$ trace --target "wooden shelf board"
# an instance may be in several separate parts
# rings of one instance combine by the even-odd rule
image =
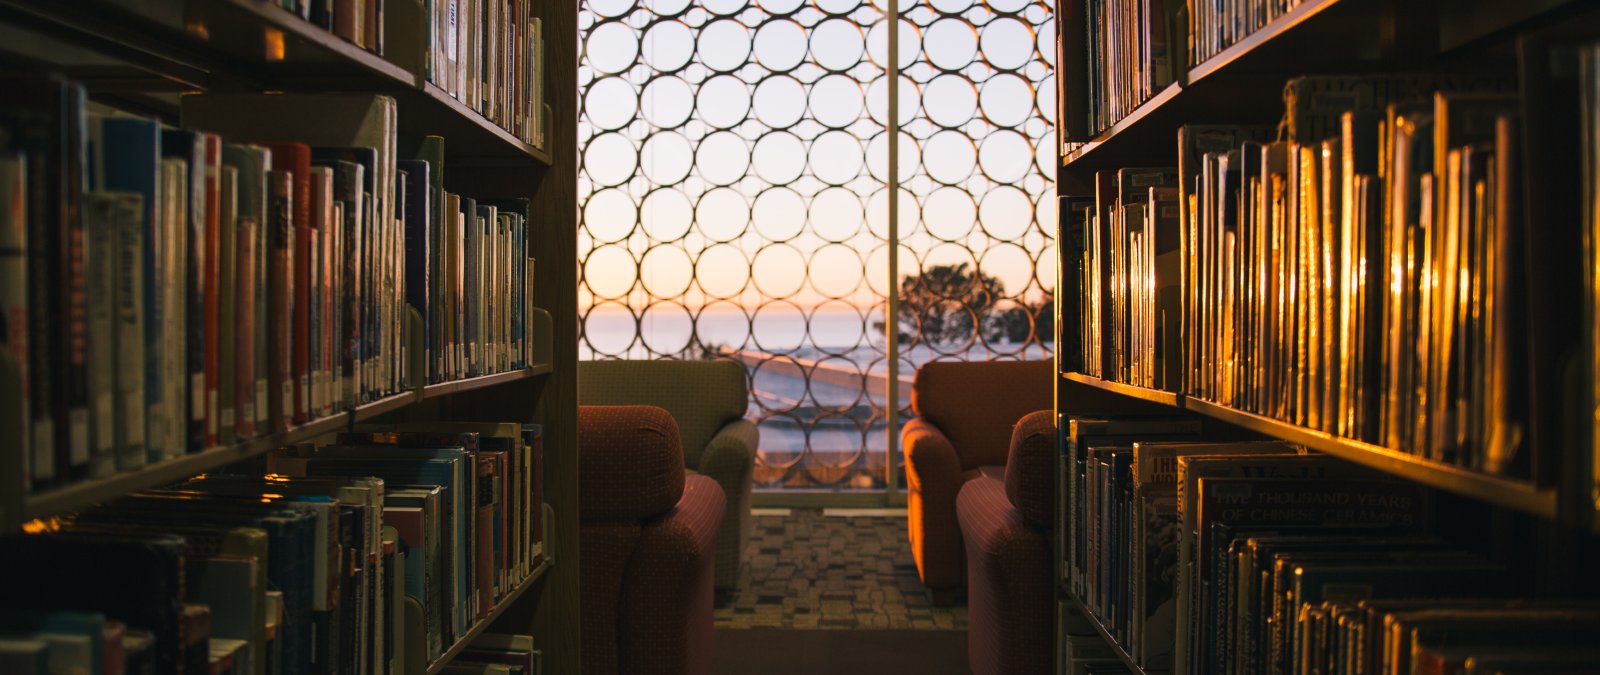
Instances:
[[[1178,393],[1123,384],[1109,381],[1075,372],[1070,372],[1063,375],[1065,379],[1121,395],[1173,407],[1183,407],[1183,395]]]
[[[552,374],[554,370],[553,364],[546,362],[548,363],[538,363],[529,367],[530,374],[534,376],[540,376]]]
[[[348,415],[341,413],[314,421],[287,431],[245,441],[236,445],[214,448],[156,463],[136,471],[124,472],[103,478],[82,481],[54,490],[26,496],[23,519],[39,518],[75,510],[140,490],[161,486],[262,454],[274,448],[304,441],[342,429],[348,424]]]
[[[413,133],[427,133],[445,136],[447,154],[461,157],[470,163],[475,158],[501,158],[509,155],[521,159],[525,158],[547,168],[552,163],[548,153],[524,141],[457,99],[420,75],[414,93],[408,91],[406,98],[421,99],[408,106],[406,100],[401,101],[402,108],[425,109],[410,113],[421,126],[414,127],[406,122],[406,115],[401,116],[402,127]]]
[[[1527,481],[1490,475],[1462,467],[1439,462],[1401,451],[1330,434],[1180,394],[1107,381],[1077,373],[1064,373],[1065,379],[1128,397],[1188,410],[1204,416],[1265,435],[1300,444],[1315,450],[1436,488],[1548,519],[1557,518],[1557,491],[1551,488],[1542,488]]]
[[[289,430],[160,462],[136,471],[123,472],[102,478],[81,481],[61,488],[24,497],[23,520],[38,518],[76,510],[139,490],[157,487],[254,457],[279,447],[307,441],[345,429],[352,423],[364,421],[404,408],[422,400],[500,384],[550,373],[551,364],[539,364],[534,367],[492,375],[431,385],[419,391],[411,391],[393,395],[359,406],[355,410],[332,415]]]
[[[362,422],[403,408],[418,402],[418,396],[415,391],[408,391],[374,401],[359,407],[354,413],[354,422]]]
[[[535,373],[534,368],[525,368],[507,372],[428,385],[421,389],[420,398],[427,399],[493,386],[509,382],[533,377]]]
[[[1168,166],[1176,160],[1176,129],[1186,124],[1269,124],[1278,122],[1284,82],[1305,74],[1355,72],[1370,69],[1383,52],[1373,44],[1377,33],[1370,29],[1382,20],[1383,0],[1303,0],[1300,5],[1183,73],[1178,80],[1093,139],[1062,157],[1062,169],[1076,173],[1157,163]],[[1286,54],[1308,53],[1303,59],[1286,58]]]
[[[1125,650],[1121,644],[1115,639],[1095,614],[1089,610],[1081,600],[1069,592],[1067,596],[1074,605],[1094,627],[1099,635],[1109,648],[1123,663],[1126,668],[1136,675],[1146,675],[1146,673]]]
[[[283,52],[276,55],[271,51],[274,38],[263,32],[264,49],[257,57],[267,72],[286,67],[299,75],[302,67],[314,64],[337,63],[348,69],[392,84],[407,84],[414,78],[409,71],[377,54],[366,50],[274,4],[257,0],[186,0],[185,5],[185,22],[189,34],[223,51],[240,52],[241,45],[227,43],[228,34],[211,35],[207,32],[197,32],[207,18],[217,18],[251,33],[262,27],[282,32]]]
[[[457,640],[437,659],[429,665],[426,672],[430,675],[437,675],[477,638],[488,630],[499,617],[546,573],[553,563],[546,558],[531,574],[499,601],[489,613],[473,625],[464,636]]]
[[[1312,17],[1337,4],[1343,0],[1302,0],[1301,4],[1235,43],[1215,54],[1189,70],[1186,81],[1191,85],[1217,73],[1254,51],[1279,38]]]
[[[1092,140],[1081,145],[1065,156],[1063,163],[1067,166],[1093,155],[1095,151],[1115,141],[1117,137],[1138,125],[1144,119],[1179,97],[1183,87],[1179,82],[1173,82],[1161,91],[1135,108],[1132,113],[1119,120],[1110,128],[1102,132]]]
[[[1217,420],[1286,440],[1394,475],[1434,487],[1548,519],[1554,519],[1557,514],[1557,495],[1554,489],[1540,488],[1528,482],[1495,476],[1435,461],[1407,453],[1298,426],[1194,398],[1185,400],[1186,408]]]

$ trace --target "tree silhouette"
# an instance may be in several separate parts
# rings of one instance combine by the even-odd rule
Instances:
[[[997,278],[969,268],[968,262],[952,265],[938,265],[924,269],[922,274],[907,275],[901,280],[898,316],[899,332],[904,343],[919,334],[922,341],[932,344],[945,344],[966,342],[975,338],[980,318],[986,317],[1004,293],[1003,283]]]

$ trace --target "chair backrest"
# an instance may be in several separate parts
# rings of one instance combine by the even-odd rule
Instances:
[[[672,509],[683,495],[685,476],[684,466],[673,419],[662,409],[650,406],[580,406],[578,411],[580,523],[631,523],[660,515]]]
[[[685,464],[691,468],[698,468],[699,460],[711,438],[723,425],[744,416],[748,407],[748,389],[744,365],[728,360],[697,361],[679,360],[604,360],[579,362],[579,405],[650,405],[665,409],[676,421],[680,434]]]
[[[1056,492],[1059,476],[1056,471],[1057,455],[1055,414],[1050,410],[1039,410],[1020,418],[1013,431],[1005,471],[1005,482],[1007,498],[1032,527],[1047,530],[1052,525],[1056,510]]]
[[[939,428],[951,442],[961,459],[963,469],[1005,464],[1013,427],[1025,414],[1053,406],[1052,378],[1054,367],[1052,361],[1004,361],[1000,362],[930,362],[918,368],[913,385],[912,406],[917,415]]]

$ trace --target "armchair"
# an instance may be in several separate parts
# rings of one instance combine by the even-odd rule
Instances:
[[[901,437],[908,490],[908,535],[920,577],[937,601],[948,601],[960,591],[966,581],[965,558],[956,507],[958,493],[966,482],[981,475],[1003,477],[1013,425],[1027,413],[1053,407],[1054,366],[1050,361],[1003,362],[931,362],[918,369],[912,388],[912,405],[916,418],[903,427]]]
[[[664,410],[647,406],[579,406],[579,524],[582,671],[590,675],[703,675],[709,671],[713,646],[713,558],[725,504],[721,488],[707,476],[686,476],[676,423]]]
[[[1056,424],[1049,409],[1025,415],[1014,429],[1003,477],[982,476],[963,485],[957,500],[959,522],[966,549],[969,623],[968,638],[969,669],[976,675],[1051,672],[1055,629],[1052,548],[1057,482]]]
[[[744,366],[732,361],[639,361],[611,360],[579,362],[579,405],[649,405],[665,409],[677,423],[684,462],[689,473],[706,476],[718,482],[726,496],[727,508],[717,537],[716,588],[723,591],[735,588],[739,576],[742,554],[749,540],[750,520],[749,512],[753,466],[759,438],[756,425],[742,418],[748,407],[748,386]]]

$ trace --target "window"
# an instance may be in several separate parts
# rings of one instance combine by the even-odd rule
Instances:
[[[892,394],[906,420],[914,368],[928,360],[1048,358],[1055,257],[1053,22],[1048,5],[1024,0],[920,0],[900,3],[896,59],[891,63],[886,0],[586,0],[579,18],[583,36],[579,250],[583,358],[729,358],[744,362],[752,380],[749,415],[761,425],[758,488],[883,490],[891,479],[886,408]],[[897,292],[898,373],[890,383],[886,317],[891,292]],[[897,134],[897,175],[890,176],[889,135]],[[890,77],[897,77],[897,106],[890,106]]]

